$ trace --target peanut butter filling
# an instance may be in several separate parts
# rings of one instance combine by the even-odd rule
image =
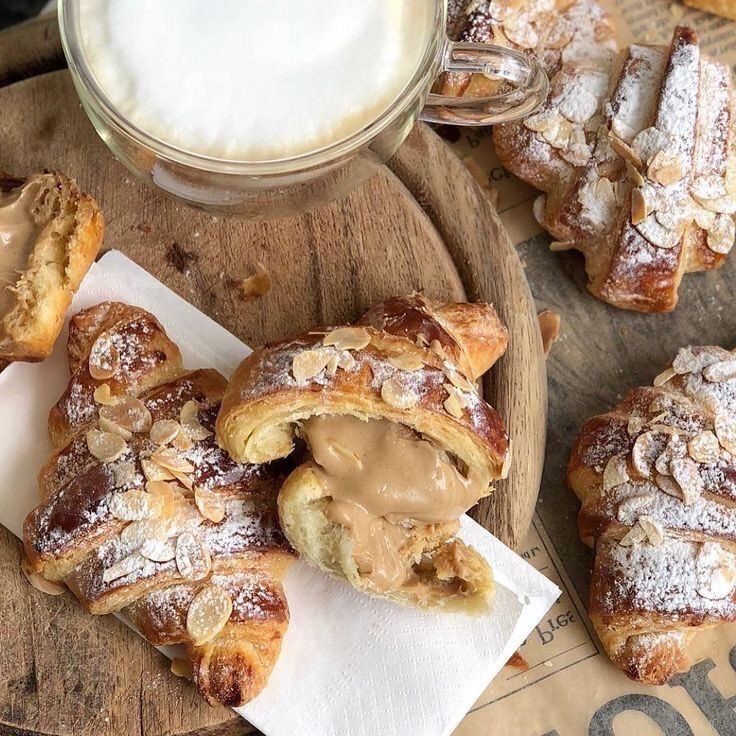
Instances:
[[[320,416],[309,419],[303,426],[301,432],[308,445],[315,462],[314,472],[330,500],[325,512],[329,520],[350,530],[353,540],[353,555],[361,575],[371,580],[378,591],[398,590],[411,575],[413,560],[407,560],[406,548],[410,540],[410,531],[413,527],[455,522],[488,490],[461,473],[445,452],[402,425],[386,420],[363,421],[352,416]]]
[[[0,318],[10,310],[15,299],[9,288],[14,286],[18,281],[19,273],[27,267],[29,257],[35,244],[39,230],[34,217],[33,210],[40,185],[31,185],[6,193],[0,193]]]

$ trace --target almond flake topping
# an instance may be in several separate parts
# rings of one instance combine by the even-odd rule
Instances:
[[[294,358],[292,364],[292,373],[296,381],[300,383],[310,379],[318,375],[326,368],[331,356],[331,351],[319,349],[317,350],[306,350],[298,353]]]
[[[101,430],[118,435],[124,439],[122,440],[128,441],[132,438],[133,434],[128,430],[103,416],[100,416],[98,424]]]
[[[720,454],[720,447],[718,439],[712,431],[706,430],[691,439],[688,445],[688,451],[691,458],[697,462],[705,464],[712,464],[716,462]]]
[[[142,490],[137,489],[133,490],[117,493],[109,500],[108,505],[111,515],[117,519],[127,521],[137,521],[159,516],[163,505],[161,499]]]
[[[637,416],[631,416],[628,421],[627,426],[627,433],[632,437],[639,435],[642,431],[645,425],[645,421],[644,418]]]
[[[714,427],[715,433],[720,444],[724,448],[731,454],[736,454],[736,420],[730,415],[724,412],[720,412],[715,415]]]
[[[720,254],[728,254],[733,246],[736,235],[736,226],[732,217],[727,214],[719,214],[714,220],[712,226],[708,229],[707,238],[708,247],[714,252]]]
[[[476,393],[476,386],[463,376],[455,367],[448,363],[443,367],[443,372],[450,381],[454,387],[465,393]]]
[[[603,490],[606,491],[623,484],[630,480],[627,467],[626,459],[624,455],[614,455],[608,461],[604,470],[602,484]]]
[[[464,408],[467,404],[467,401],[463,392],[449,384],[444,384],[445,389],[449,395],[444,403],[444,407],[450,415],[458,419],[463,417],[464,412]]]
[[[657,546],[663,543],[665,535],[664,529],[660,523],[651,517],[645,515],[639,517],[639,523],[645,533],[650,544]]]
[[[95,380],[105,380],[113,377],[119,368],[121,359],[119,351],[107,335],[100,335],[92,346],[88,360],[88,365],[90,376]]]
[[[413,353],[403,353],[389,358],[388,361],[391,365],[400,370],[411,372],[419,370],[425,365],[420,355]]]
[[[143,458],[140,462],[146,480],[151,481],[166,481],[173,480],[173,476],[170,471],[167,470],[152,459],[147,459]]]
[[[406,384],[402,381],[401,376],[396,376],[384,381],[381,387],[381,398],[388,404],[394,407],[402,409],[408,409],[419,403],[420,396],[417,390],[412,386]]]
[[[173,449],[167,448],[158,448],[150,457],[151,460],[171,472],[175,471],[181,473],[192,473],[195,467],[185,458]]]
[[[645,220],[635,225],[638,232],[648,241],[655,246],[667,249],[675,248],[680,242],[682,238],[682,230],[671,230],[661,225],[653,214],[650,214]]]
[[[197,486],[194,490],[194,498],[197,507],[202,516],[215,523],[221,522],[225,515],[225,504],[223,498],[212,491]]]
[[[339,357],[338,362],[338,367],[343,370],[348,371],[353,369],[357,362],[353,355],[348,351],[343,351]]]
[[[180,410],[180,424],[185,433],[194,441],[201,441],[213,435],[213,433],[202,425],[198,419],[199,407],[197,401],[188,400]]]
[[[640,169],[643,167],[643,163],[641,159],[633,149],[625,141],[613,134],[610,134],[610,144],[615,153],[617,154],[636,169]]]
[[[673,478],[668,475],[658,474],[655,476],[655,480],[657,487],[665,493],[682,501],[684,501],[685,497],[681,488]]]
[[[166,531],[166,524],[160,519],[154,519],[150,518],[132,522],[122,530],[120,537],[121,541],[133,550],[137,550],[141,548],[144,543],[148,541],[165,541],[167,537]]]
[[[651,474],[652,466],[657,457],[661,454],[664,446],[661,434],[653,431],[647,431],[639,436],[635,442],[632,451],[632,464],[635,471],[642,477],[646,478]]]
[[[682,180],[685,174],[683,163],[681,157],[677,154],[661,150],[655,154],[648,166],[648,176],[651,180],[655,181],[663,186],[670,186]]]
[[[685,505],[691,505],[699,499],[703,491],[704,483],[699,471],[698,466],[694,461],[689,458],[675,458],[670,462],[671,474],[682,490]]]
[[[653,387],[660,387],[665,384],[670,380],[678,374],[673,367],[671,367],[666,369],[661,373],[656,376],[653,381]]]
[[[111,406],[117,403],[118,398],[111,394],[110,386],[106,383],[102,383],[95,388],[93,395],[94,401],[98,404],[107,406]]]
[[[736,359],[731,360],[720,361],[706,367],[703,371],[703,376],[707,381],[716,383],[730,381],[736,378]]]
[[[24,557],[21,563],[21,569],[28,582],[37,590],[47,595],[58,596],[66,593],[66,587],[63,583],[49,580],[34,570],[31,566],[29,561]]]
[[[717,542],[704,542],[701,547],[696,560],[696,567],[699,584],[698,595],[710,600],[721,600],[732,594],[736,580],[736,564],[734,555],[721,548]]]
[[[119,458],[126,452],[128,448],[124,439],[117,434],[112,433],[97,429],[92,429],[87,432],[86,436],[87,446],[91,454],[98,460],[103,463],[108,463],[113,462]]]
[[[334,330],[324,337],[323,342],[324,346],[333,346],[339,350],[360,350],[366,347],[371,341],[371,335],[365,328],[359,327],[343,327]]]
[[[103,571],[103,583],[109,583],[131,574],[141,569],[147,561],[139,553],[135,552],[132,554],[123,558]]]
[[[149,539],[144,541],[139,550],[142,556],[154,562],[164,563],[173,560],[176,554],[176,544],[172,541],[164,541],[156,539]]]
[[[215,638],[226,625],[232,613],[233,605],[230,595],[220,587],[209,585],[201,590],[193,599],[188,610],[186,624],[186,629],[195,646],[200,646]]]
[[[139,433],[150,431],[152,423],[152,418],[149,410],[141,400],[128,396],[123,396],[113,405],[100,407],[99,416],[130,432]]]
[[[635,514],[650,505],[653,501],[655,497],[653,493],[646,493],[632,496],[624,499],[618,504],[617,513],[617,517],[620,521],[630,514]]]
[[[647,534],[639,523],[637,523],[629,530],[619,542],[619,546],[628,547],[633,546],[644,541],[647,537]]]
[[[205,578],[210,572],[212,563],[209,551],[200,538],[191,532],[183,532],[177,539],[175,559],[178,571],[185,579],[193,581]]]
[[[523,122],[524,126],[535,132],[543,132],[557,127],[563,119],[562,115],[555,110],[547,110],[528,117]]]
[[[181,429],[181,425],[177,421],[169,419],[160,419],[153,423],[150,432],[150,437],[151,441],[158,445],[166,445],[172,442],[176,437]]]
[[[648,217],[651,212],[642,189],[638,188],[633,188],[631,195],[631,220],[633,225],[637,225],[643,222]]]

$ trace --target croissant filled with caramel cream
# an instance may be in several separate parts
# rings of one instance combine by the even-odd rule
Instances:
[[[508,437],[498,414],[480,396],[474,382],[505,350],[508,335],[490,306],[479,304],[436,304],[418,295],[392,299],[373,308],[355,325],[313,332],[257,350],[240,365],[228,389],[216,424],[219,443],[239,462],[267,462],[293,454],[302,461],[286,480],[278,496],[280,521],[288,540],[310,563],[347,580],[359,590],[405,604],[473,612],[485,611],[493,586],[491,570],[482,556],[455,537],[461,515],[491,491],[493,481],[505,475],[509,454]]]

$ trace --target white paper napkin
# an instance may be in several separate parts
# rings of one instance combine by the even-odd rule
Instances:
[[[280,656],[267,687],[254,701],[236,711],[269,736],[444,736],[450,734],[485,688],[558,597],[559,589],[470,518],[464,517],[460,536],[490,559],[498,586],[493,611],[482,618],[414,611],[364,596],[299,561],[293,565],[284,584],[292,618]],[[51,452],[46,433],[46,416],[68,382],[65,330],[51,358],[40,364],[13,364],[0,374],[0,402],[5,416],[14,418],[0,429],[0,522],[18,536],[25,516],[37,502],[36,473]],[[112,251],[93,266],[73,304],[72,313],[105,300],[121,300],[154,312],[181,349],[187,368],[214,367],[228,377],[250,349],[120,253]]]

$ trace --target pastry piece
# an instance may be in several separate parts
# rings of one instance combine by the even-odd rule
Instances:
[[[519,51],[534,52],[540,59],[549,76],[556,73],[562,63],[574,61],[609,61],[618,48],[612,19],[595,0],[451,0],[448,4],[448,35],[452,40],[476,43],[489,43]],[[444,95],[481,97],[496,94],[502,83],[484,75],[452,72],[443,74],[434,91]]]
[[[348,581],[359,590],[404,604],[474,612],[486,610],[493,583],[491,571],[483,557],[456,538],[460,515],[491,491],[492,482],[506,474],[509,456],[508,439],[499,415],[479,396],[475,382],[505,350],[508,336],[491,306],[480,304],[437,304],[418,295],[392,299],[373,308],[355,325],[310,333],[257,350],[240,365],[229,386],[217,422],[218,441],[240,462],[267,462],[290,455],[297,447],[303,461],[286,480],[279,496],[280,520],[290,542],[311,564]]]
[[[591,292],[600,299],[622,308],[646,312],[670,312],[677,304],[679,283],[685,273],[714,269],[722,265],[735,240],[733,214],[736,210],[736,159],[734,155],[734,94],[729,68],[702,56],[695,33],[689,28],[677,28],[671,47],[630,46],[611,65],[565,64],[552,83],[551,94],[542,111],[520,123],[500,125],[493,131],[497,153],[506,168],[547,193],[534,203],[537,219],[557,240],[554,249],[578,249],[584,254]]]
[[[736,2],[733,0],[684,0],[685,5],[703,11],[715,14],[732,20],[736,20]]]
[[[25,181],[0,173],[0,361],[39,361],[49,355],[61,330],[66,312],[76,291],[99,251],[103,235],[103,219],[96,202],[88,195],[80,192],[75,182],[60,172],[33,175]]]
[[[677,672],[687,668],[687,643],[702,628],[736,620],[736,379],[736,354],[718,347],[690,347],[680,350],[671,365],[654,380],[654,386],[634,389],[614,409],[587,422],[576,440],[568,468],[568,481],[582,502],[579,520],[581,538],[596,551],[589,603],[590,618],[610,658],[633,679],[648,684],[664,684]]]
[[[118,303],[103,303],[79,313],[71,319],[68,349],[71,378],[67,391],[51,413],[49,425],[57,450],[39,474],[41,504],[27,516],[24,527],[25,550],[31,570],[51,581],[63,581],[92,614],[122,611],[153,645],[186,644],[198,692],[209,702],[238,707],[262,690],[277,658],[288,621],[288,608],[280,580],[294,556],[278,525],[276,495],[285,474],[280,465],[262,466],[235,463],[216,443],[213,428],[227,381],[215,370],[184,371],[179,352],[156,319],[142,309]]]

